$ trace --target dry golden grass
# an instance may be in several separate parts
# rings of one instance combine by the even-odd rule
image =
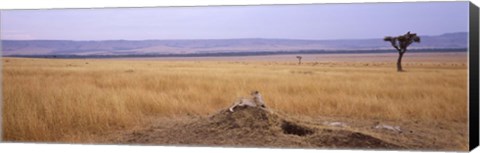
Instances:
[[[3,60],[3,139],[9,141],[88,142],[95,134],[129,127],[147,122],[151,117],[175,117],[189,115],[207,115],[229,106],[236,98],[247,95],[252,90],[258,90],[262,92],[268,107],[293,115],[314,117],[319,116],[344,117],[359,119],[451,121],[467,123],[467,70],[464,62],[439,63],[429,62],[405,62],[404,67],[408,72],[396,73],[394,63],[339,62],[329,63],[308,62],[299,66],[294,62],[275,62],[261,61],[239,62],[217,61],[166,61],[144,60],[102,60],[32,59],[8,58]]]

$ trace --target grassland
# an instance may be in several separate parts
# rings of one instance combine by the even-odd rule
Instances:
[[[228,107],[236,98],[247,95],[252,89],[262,92],[268,107],[293,116],[318,117],[343,117],[357,120],[374,119],[397,121],[413,120],[417,121],[454,122],[467,123],[467,77],[466,54],[462,56],[443,56],[423,58],[405,57],[404,68],[407,72],[397,73],[394,64],[395,56],[387,56],[385,61],[371,60],[360,57],[354,57],[350,60],[324,61],[304,55],[305,63],[298,65],[293,55],[291,60],[224,60],[169,60],[155,59],[145,60],[113,59],[50,59],[4,58],[2,70],[3,118],[3,139],[7,141],[85,142],[94,139],[96,134],[135,126],[147,123],[153,118],[166,117],[179,117],[195,115],[203,116],[214,113],[220,109]]]

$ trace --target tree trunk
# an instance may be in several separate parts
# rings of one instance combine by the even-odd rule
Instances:
[[[401,52],[400,50],[399,55],[397,62],[397,70],[398,72],[402,72],[403,71],[401,63],[402,59],[403,56],[405,52]]]

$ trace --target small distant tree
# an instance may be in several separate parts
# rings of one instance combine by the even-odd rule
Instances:
[[[295,57],[299,60],[299,64],[301,64],[301,62],[302,56],[297,56]]]
[[[384,41],[389,41],[394,48],[398,51],[399,55],[398,59],[397,60],[397,70],[398,72],[402,72],[403,70],[401,63],[404,54],[407,50],[407,47],[414,42],[420,43],[420,37],[418,37],[416,33],[410,33],[410,31],[405,34],[400,36],[394,37],[388,36],[384,38]]]

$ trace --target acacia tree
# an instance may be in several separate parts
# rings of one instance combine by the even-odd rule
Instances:
[[[416,33],[410,33],[410,30],[409,32],[403,35],[395,37],[388,36],[384,38],[384,41],[388,41],[392,43],[390,44],[398,51],[399,55],[397,62],[397,70],[398,72],[402,72],[403,71],[401,63],[403,55],[407,51],[407,47],[414,42],[420,43],[420,37],[418,37]]]
[[[297,56],[295,57],[299,60],[299,64],[301,64],[301,62],[302,56]]]

